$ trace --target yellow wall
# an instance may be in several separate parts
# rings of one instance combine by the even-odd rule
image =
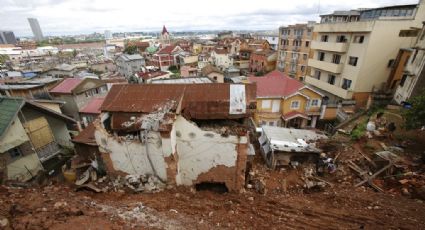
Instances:
[[[286,114],[290,112],[295,111],[302,113],[304,113],[307,100],[308,99],[303,96],[297,95],[295,95],[283,101],[283,114]],[[297,109],[292,109],[291,106],[292,101],[299,101],[299,108]]]
[[[32,178],[32,174],[34,176],[36,175],[38,171],[42,170],[42,167],[37,155],[37,154],[34,153],[29,155],[21,157],[18,159],[7,165],[7,176],[9,180],[27,181],[28,180]]]
[[[317,93],[307,88],[305,88],[301,90],[301,93],[311,98],[309,99],[312,100],[316,99],[320,100],[320,102],[319,106],[311,107],[309,109],[310,112],[318,112],[320,111],[320,107],[322,100],[322,96]]]

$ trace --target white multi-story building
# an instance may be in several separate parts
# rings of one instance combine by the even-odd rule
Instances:
[[[306,76],[306,82],[326,92],[330,100],[355,100],[358,106],[364,106],[371,92],[383,87],[391,71],[391,62],[397,55],[400,48],[409,47],[415,42],[417,32],[425,18],[425,1],[421,0],[418,4],[385,7],[363,10],[339,11],[326,15],[321,15],[321,23],[314,26],[314,37],[311,46],[313,56],[309,60],[307,65],[311,68],[310,75]]]
[[[425,90],[425,42],[425,21],[421,31],[418,35],[416,44],[414,46],[412,54],[406,65],[404,70],[404,74],[398,86],[394,95],[394,100],[400,104],[406,101],[411,97],[417,95]]]

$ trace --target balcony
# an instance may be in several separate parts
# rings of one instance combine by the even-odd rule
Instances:
[[[351,99],[352,97],[352,92],[344,89],[335,85],[332,85],[324,81],[319,80],[310,76],[306,76],[305,81],[307,83],[317,87],[332,94],[342,98],[345,99]]]
[[[309,59],[308,62],[308,66],[312,67],[329,72],[334,73],[341,73],[343,68],[343,64],[336,64],[328,62],[316,60],[317,59]]]
[[[312,41],[311,48],[312,49],[329,51],[334,52],[338,52],[342,53],[346,52],[348,47],[348,43],[344,43],[328,42]]]

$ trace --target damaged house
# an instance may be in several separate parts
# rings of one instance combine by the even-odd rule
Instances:
[[[312,130],[307,130],[277,127],[273,126],[261,126],[261,135],[259,138],[261,152],[268,167],[273,169],[280,166],[286,166],[293,164],[301,163],[307,161],[315,161],[321,152],[321,150],[315,147],[315,141],[322,139],[327,139],[327,136]]]
[[[129,175],[154,175],[163,182],[170,185],[197,185],[214,184],[225,185],[229,191],[239,191],[244,185],[247,156],[249,149],[249,135],[246,118],[250,117],[255,107],[255,100],[256,94],[255,85],[230,84],[149,84],[147,85],[114,85],[102,105],[100,119],[95,122],[95,138],[101,153],[101,158],[108,174]]]
[[[51,159],[64,152],[66,147],[70,146],[70,135],[66,125],[71,125],[76,123],[76,121],[62,114],[33,102],[20,98],[0,97],[0,179],[26,181],[34,177],[43,167],[44,163]]]

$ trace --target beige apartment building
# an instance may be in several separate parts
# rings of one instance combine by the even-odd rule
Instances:
[[[303,81],[308,70],[307,63],[310,56],[309,53],[310,51],[311,41],[313,37],[313,27],[316,22],[310,22],[306,24],[298,24],[281,27],[279,29],[279,41],[278,52],[277,69],[285,73],[289,76],[298,80]]]
[[[321,23],[314,26],[315,37],[311,43],[312,57],[308,61],[311,73],[305,78],[306,83],[314,86],[325,92],[331,102],[355,99],[357,106],[365,106],[371,92],[384,88],[399,50],[403,47],[411,47],[414,43],[417,35],[425,18],[425,4],[422,0],[417,4],[385,7],[363,10],[337,11],[331,14],[321,15]]]

